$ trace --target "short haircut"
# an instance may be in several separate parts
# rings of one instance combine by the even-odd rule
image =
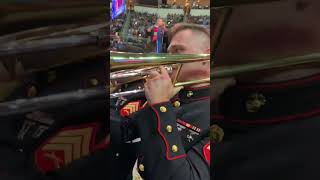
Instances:
[[[169,33],[169,41],[171,41],[172,37],[174,37],[177,33],[182,31],[184,30],[188,30],[201,32],[207,35],[210,40],[210,31],[205,27],[197,24],[183,23],[177,23],[179,24],[175,24],[171,29]]]

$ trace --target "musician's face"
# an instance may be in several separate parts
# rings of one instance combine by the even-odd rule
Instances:
[[[168,48],[168,53],[175,54],[197,54],[210,53],[210,39],[205,33],[196,31],[188,30],[182,30],[173,36],[171,40],[170,44]],[[184,63],[180,72],[179,81],[186,81],[196,79],[209,77],[210,75],[210,64],[209,62],[205,63],[201,62],[197,62],[193,63]]]

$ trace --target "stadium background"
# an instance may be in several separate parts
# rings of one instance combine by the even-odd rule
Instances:
[[[156,24],[158,18],[162,18],[164,21],[168,29],[172,27],[175,24],[180,22],[200,24],[209,28],[210,26],[210,0],[170,0],[162,1],[152,0],[154,1],[146,0],[127,0],[125,3],[126,7],[125,11],[112,20],[110,27],[110,50],[114,51],[133,52],[142,52],[144,53],[153,52],[150,43],[152,34],[146,30]],[[187,6],[190,8],[190,13],[185,13]],[[112,7],[112,2],[109,6]]]

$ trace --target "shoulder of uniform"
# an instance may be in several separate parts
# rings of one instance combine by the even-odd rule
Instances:
[[[120,111],[121,116],[128,116],[133,113],[139,110],[143,107],[145,106],[146,99],[144,95],[144,93],[136,93],[126,96],[120,97],[116,99],[112,99],[110,102],[113,107]],[[128,91],[137,89],[141,89],[143,86],[143,82],[138,81],[136,82],[129,83],[127,84],[123,84],[119,89],[120,92]]]

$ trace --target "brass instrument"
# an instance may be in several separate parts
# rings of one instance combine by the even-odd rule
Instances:
[[[111,52],[110,57],[110,81],[116,82],[122,84],[127,83],[138,80],[144,79],[150,70],[157,69],[160,65],[165,67],[168,71],[169,74],[173,72],[173,69],[175,69],[177,73],[176,72],[173,78],[173,82],[175,87],[188,85],[193,84],[206,83],[210,82],[210,78],[196,80],[185,82],[177,82],[177,78],[179,77],[180,70],[184,63],[198,62],[209,61],[211,56],[208,54],[152,54],[133,53],[119,52]],[[145,91],[141,88],[134,90],[111,93],[109,98],[115,98],[132,94],[133,94]]]
[[[213,79],[229,77],[236,76],[241,74],[245,74],[266,70],[271,70],[285,68],[303,65],[315,63],[319,63],[320,61],[320,53],[315,53],[311,54],[307,54],[299,56],[294,56],[281,58],[265,60],[257,61],[256,63],[244,64],[235,66],[231,66],[211,67],[211,78]]]
[[[135,80],[134,78],[142,79],[146,74],[148,70],[156,68],[160,65],[166,65],[168,72],[172,71],[173,66],[179,63],[198,62],[205,61],[209,59],[209,55],[204,54],[196,55],[184,55],[154,54],[123,53],[115,52],[111,52],[111,68],[110,81],[123,78],[127,81],[123,83],[131,82],[127,79]],[[298,56],[287,57],[274,59],[267,59],[259,61],[255,63],[245,64],[234,66],[228,66],[214,67],[214,64],[211,65],[211,77],[207,79],[196,80],[187,82],[175,82],[175,86],[181,86],[200,83],[208,82],[212,79],[223,78],[262,71],[267,70],[271,70],[285,68],[303,65],[315,63],[320,63],[320,53],[312,53],[314,54],[309,54]],[[124,96],[136,93],[143,92],[143,89],[137,89],[137,90],[118,92],[110,94],[111,98],[117,97]],[[138,67],[140,69],[132,69]]]

